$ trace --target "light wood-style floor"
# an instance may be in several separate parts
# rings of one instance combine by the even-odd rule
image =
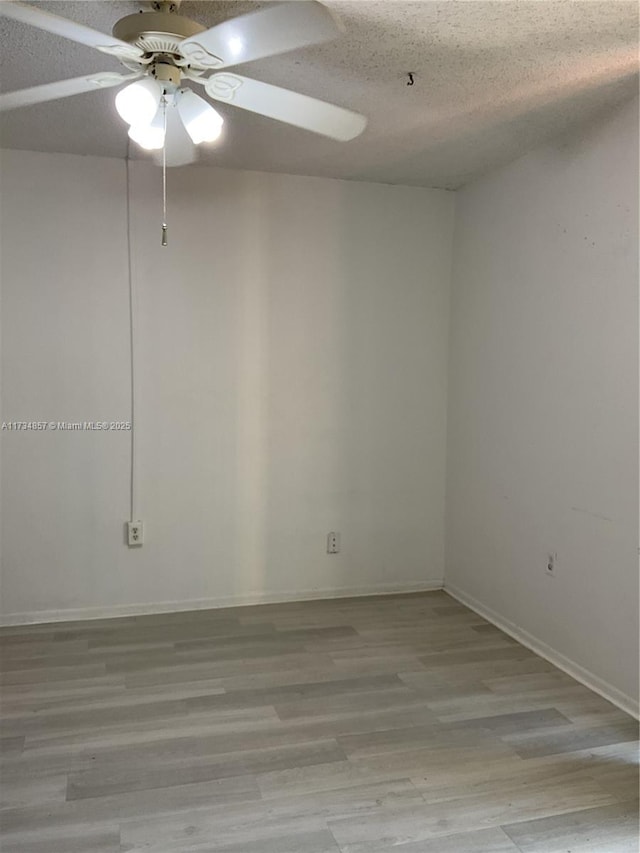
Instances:
[[[2,629],[1,817],[3,853],[340,853],[587,853],[638,853],[638,768],[637,723],[440,591],[435,593],[299,603]]]

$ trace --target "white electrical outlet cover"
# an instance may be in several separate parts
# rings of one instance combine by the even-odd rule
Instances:
[[[340,553],[340,534],[337,532],[330,532],[327,537],[327,553],[331,554]]]
[[[130,521],[127,523],[128,539],[128,546],[142,546],[144,539],[144,529],[142,521]]]

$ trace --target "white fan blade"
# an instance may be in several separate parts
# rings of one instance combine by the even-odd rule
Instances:
[[[88,46],[117,57],[135,60],[143,56],[143,52],[138,48],[118,39],[72,21],[34,7],[12,0],[0,0],[0,15],[10,18]]]
[[[231,66],[282,53],[331,40],[344,31],[340,22],[327,8],[315,0],[288,0],[288,2],[232,19],[184,40],[180,45],[180,52],[194,66],[207,69]]]
[[[165,143],[166,155],[166,163],[168,167],[181,166],[194,162],[198,159],[197,150],[186,130],[179,116],[177,107],[170,104],[167,108],[167,117]],[[153,159],[158,165],[162,165],[163,155],[162,150],[153,152]]]
[[[104,72],[96,74],[54,82],[11,92],[0,94],[0,112],[83,93],[101,88],[108,88],[120,85],[124,82],[139,78],[140,74],[121,74],[114,72]]]
[[[213,74],[205,82],[205,89],[213,99],[229,103],[237,107],[341,141],[348,141],[359,135],[366,128],[367,120],[364,116],[335,105],[275,86],[230,73]]]

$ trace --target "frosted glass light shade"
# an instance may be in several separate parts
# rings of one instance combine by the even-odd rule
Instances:
[[[147,125],[132,125],[128,133],[129,137],[139,145],[146,150],[157,150],[163,148],[165,141],[165,131],[163,110],[159,109],[156,114],[152,123]]]
[[[180,95],[177,104],[178,111],[186,130],[194,143],[210,142],[216,140],[220,135],[224,121],[221,115],[205,100],[189,90],[184,90]]]
[[[150,77],[130,84],[118,92],[115,99],[115,106],[122,119],[129,124],[139,127],[150,125],[157,111],[162,93],[160,85]]]

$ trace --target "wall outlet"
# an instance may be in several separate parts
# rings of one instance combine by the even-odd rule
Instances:
[[[139,521],[129,521],[127,524],[128,546],[142,546],[144,539],[144,529],[142,521],[138,520]]]
[[[339,553],[340,549],[340,534],[336,532],[330,532],[327,537],[327,553],[332,554]]]
[[[555,573],[557,561],[557,552],[547,553],[547,559],[546,572],[548,575],[552,575]]]

